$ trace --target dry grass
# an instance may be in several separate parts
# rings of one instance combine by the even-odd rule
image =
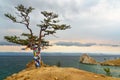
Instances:
[[[5,80],[120,80],[120,79],[109,77],[102,75],[97,74],[85,71],[73,68],[60,68],[53,66],[55,67],[43,67],[36,69],[26,70],[26,69],[16,74],[13,74],[13,75],[6,78]]]

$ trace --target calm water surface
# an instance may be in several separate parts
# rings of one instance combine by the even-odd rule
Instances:
[[[102,69],[105,68],[110,68],[112,75],[112,76],[116,77],[120,77],[120,67],[108,66],[92,65],[83,64],[79,63],[79,58],[81,54],[80,55],[76,55],[73,53],[72,55],[70,54],[65,55],[60,53],[56,54],[43,53],[42,56],[42,60],[43,60],[45,64],[52,65],[57,65],[59,62],[61,66],[64,67],[74,67],[79,69],[83,69],[84,70],[93,72],[101,74],[105,74],[104,70]],[[20,71],[25,68],[26,64],[29,62],[33,59],[33,57],[32,53],[25,53],[9,52],[0,52],[0,64],[1,62],[0,67],[0,80],[2,80],[7,76],[12,75],[10,74],[16,73]],[[119,58],[120,56],[118,55],[102,55],[104,56],[98,55],[92,55],[92,57],[93,57],[98,61],[104,61],[105,59],[109,60],[107,59],[112,59]]]

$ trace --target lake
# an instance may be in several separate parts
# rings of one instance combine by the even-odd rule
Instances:
[[[88,71],[100,74],[106,74],[104,70],[102,69],[106,68],[110,68],[112,76],[115,77],[120,77],[120,67],[110,66],[93,65],[91,65],[79,63],[79,58],[80,60],[81,53],[42,53],[42,60],[43,60],[45,64],[52,65],[58,65],[58,64],[62,67],[72,67],[85,70]],[[0,52],[0,64],[1,62],[0,67],[0,80],[2,80],[6,77],[14,73],[16,73],[22,70],[27,66],[25,65],[33,59],[33,57],[32,53],[27,52],[23,53],[25,52]],[[102,61],[112,59],[120,58],[120,55],[97,55],[93,54],[90,56],[94,58],[98,61]]]

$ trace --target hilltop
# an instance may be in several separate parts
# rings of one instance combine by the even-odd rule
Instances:
[[[19,72],[20,73],[16,73],[6,78],[5,80],[120,80],[120,78],[114,78],[99,74],[91,73],[93,72],[88,72],[86,71],[73,68],[62,68],[54,66],[50,67],[43,67],[39,68],[35,69],[37,68],[25,69],[24,70]]]

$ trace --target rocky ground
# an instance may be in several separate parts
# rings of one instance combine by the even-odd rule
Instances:
[[[81,63],[90,64],[98,64],[98,62],[93,58],[86,54],[82,54],[84,55],[80,56],[80,61]]]
[[[102,75],[89,72],[86,71],[73,68],[63,68],[52,66],[54,67],[43,67],[39,68],[35,69],[37,68],[30,69],[26,69],[18,73],[12,75],[6,78],[5,80],[120,80],[120,78],[114,78]]]

